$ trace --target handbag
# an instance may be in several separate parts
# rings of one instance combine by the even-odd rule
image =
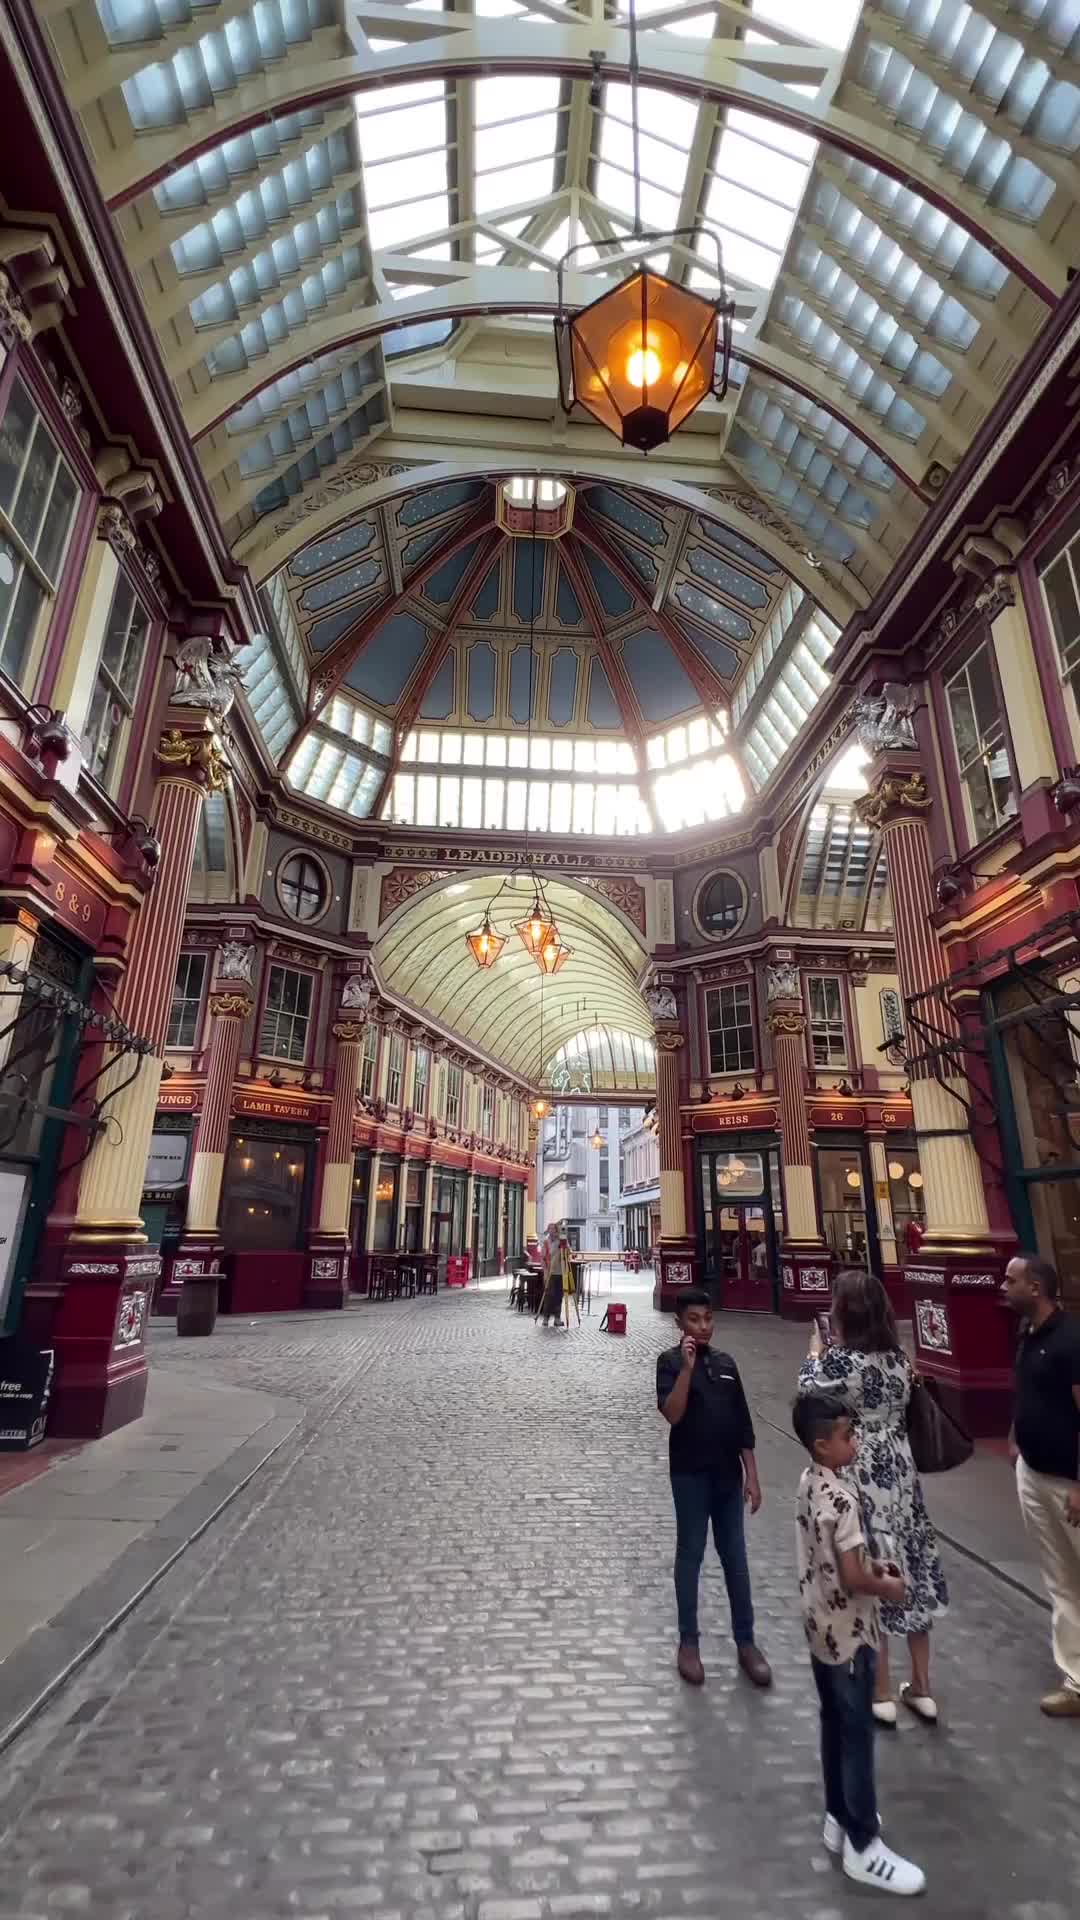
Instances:
[[[963,1464],[972,1456],[974,1448],[972,1438],[942,1405],[935,1384],[915,1374],[907,1410],[907,1433],[916,1469],[921,1475],[945,1472]]]

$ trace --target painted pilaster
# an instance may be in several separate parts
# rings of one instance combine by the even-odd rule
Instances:
[[[350,1225],[354,1188],[353,1127],[362,1066],[364,1034],[374,986],[365,969],[346,978],[331,1034],[336,1046],[333,1095],[323,1156],[318,1201],[318,1225],[309,1236],[304,1293],[305,1306],[314,1309],[341,1309],[349,1298],[351,1258]],[[373,1199],[368,1208],[368,1227],[373,1227]]]
[[[771,1038],[779,1108],[786,1228],[780,1251],[781,1311],[788,1316],[805,1317],[819,1311],[830,1295],[832,1259],[822,1233],[814,1182],[813,1155],[806,1110],[805,1085],[805,1017],[799,968],[793,957],[776,955],[766,970],[766,1021]]]
[[[904,1268],[912,1308],[918,1361],[975,1431],[999,1430],[1011,1391],[1010,1333],[998,1297],[1002,1268],[1012,1248],[990,1226],[982,1169],[969,1126],[970,1094],[961,1052],[947,1050],[961,1035],[945,1000],[931,991],[946,979],[950,968],[934,926],[935,907],[928,822],[932,801],[912,717],[918,701],[917,690],[886,687],[881,695],[856,703],[860,737],[875,756],[869,770],[870,791],[857,804],[862,820],[883,835],[894,910],[897,969],[905,1008],[906,1060],[927,1212],[927,1234],[917,1258]]]
[[[684,1062],[685,1036],[679,1026],[660,1018],[655,1029],[661,1237],[654,1291],[654,1306],[661,1311],[674,1311],[680,1289],[694,1282],[696,1262],[696,1244],[687,1231],[684,1171],[682,1161],[680,1069]],[[669,993],[662,1010],[675,1015],[674,996]]]
[[[524,1234],[526,1254],[531,1258],[538,1249],[538,1216],[537,1203],[538,1181],[538,1162],[541,1128],[540,1121],[530,1114],[527,1129],[528,1155],[526,1189],[524,1207]]]

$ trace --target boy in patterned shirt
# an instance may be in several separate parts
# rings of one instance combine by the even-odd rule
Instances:
[[[904,1604],[904,1583],[897,1569],[869,1561],[857,1496],[840,1476],[856,1457],[858,1442],[850,1415],[827,1394],[809,1393],[796,1400],[793,1413],[794,1432],[812,1458],[800,1481],[797,1511],[797,1542],[800,1598],[821,1714],[821,1749],[826,1805],[823,1841],[830,1854],[842,1857],[844,1875],[859,1884],[897,1895],[919,1895],[926,1885],[924,1872],[889,1849],[881,1838],[874,1777],[873,1689],[879,1631],[878,1600]]]

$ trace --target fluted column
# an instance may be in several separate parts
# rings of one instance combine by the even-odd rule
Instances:
[[[47,1337],[57,1356],[51,1431],[64,1436],[95,1436],[140,1416],[146,1393],[145,1322],[161,1268],[161,1255],[147,1247],[140,1205],[162,1069],[162,1059],[197,836],[205,794],[227,785],[228,769],[216,720],[189,709],[172,713],[157,746],[158,779],[149,816],[161,850],[154,884],[141,905],[132,933],[126,971],[114,998],[117,1016],[148,1043],[148,1051],[133,1078],[130,1054],[107,1067],[99,1083],[100,1097],[112,1093],[105,1106],[106,1123],[83,1165],[76,1204],[65,1230],[63,1241],[50,1249],[59,1288]]]
[[[778,956],[766,969],[766,1021],[771,1038],[780,1126],[782,1169],[786,1224],[780,1252],[780,1310],[787,1315],[802,1316],[821,1310],[831,1291],[831,1257],[822,1233],[814,1181],[813,1152],[807,1118],[805,1088],[805,1016],[799,967],[793,959]]]
[[[524,1209],[524,1236],[526,1253],[536,1249],[538,1228],[537,1208],[538,1155],[539,1151],[540,1121],[530,1114],[527,1134],[528,1148],[527,1176]]]
[[[857,803],[861,818],[883,835],[894,913],[897,970],[905,1005],[906,1059],[927,1217],[927,1233],[917,1256],[905,1265],[905,1280],[912,1307],[917,1359],[973,1431],[1002,1431],[1007,1423],[1011,1386],[1011,1337],[998,1297],[1002,1268],[1015,1242],[992,1227],[987,1208],[983,1171],[969,1125],[970,1089],[963,1067],[959,1028],[939,988],[949,974],[948,958],[937,936],[928,819],[933,799],[924,769],[933,759],[919,751],[913,720],[919,704],[914,689],[886,687],[882,694],[856,703],[862,741],[873,750],[869,793]]]
[[[323,1156],[317,1227],[310,1236],[304,1304],[312,1308],[340,1309],[348,1298],[351,1250],[349,1238],[354,1166],[353,1126],[361,1071],[366,1011],[371,992],[371,983],[356,976],[346,986],[339,1016],[330,1030],[336,1044],[333,1096]]]
[[[655,1036],[656,1104],[659,1159],[660,1217],[660,1243],[654,1287],[654,1306],[663,1311],[674,1311],[680,1289],[694,1282],[697,1259],[696,1241],[688,1234],[686,1212],[686,1184],[682,1160],[681,1088],[680,1069],[685,1037],[680,1025],[675,1024],[676,1008],[673,993],[662,988],[651,1006],[656,1022]]]

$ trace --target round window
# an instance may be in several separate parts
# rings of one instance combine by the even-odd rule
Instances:
[[[746,896],[744,887],[736,874],[721,871],[703,885],[698,902],[698,918],[703,932],[712,937],[726,937],[735,932],[741,924],[746,912]]]
[[[321,866],[309,856],[295,853],[286,859],[279,870],[278,889],[280,899],[287,913],[299,921],[310,922],[319,918],[325,908],[327,896],[326,878]]]

